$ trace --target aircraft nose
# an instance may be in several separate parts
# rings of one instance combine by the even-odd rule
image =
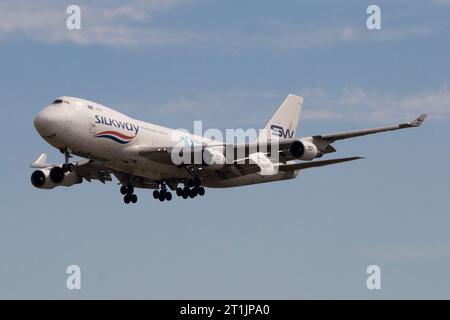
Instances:
[[[36,129],[41,136],[46,136],[50,134],[49,126],[48,115],[46,110],[42,110],[42,111],[38,113],[34,120],[34,125]]]

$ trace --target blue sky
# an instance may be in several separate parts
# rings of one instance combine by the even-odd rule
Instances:
[[[156,1],[78,1],[82,11],[82,30],[70,31],[65,28],[66,7],[74,1],[1,1],[0,6],[0,89],[3,143],[0,230],[0,298],[446,298],[450,297],[449,175],[448,166],[450,155],[448,147],[450,107],[449,19],[450,1],[236,1],[160,0]],[[352,163],[305,171],[294,181],[223,190],[207,190],[207,197],[187,201],[155,202],[148,191],[139,191],[140,201],[136,206],[124,206],[116,184],[85,183],[70,189],[36,190],[29,184],[29,163],[40,153],[45,151],[53,162],[60,162],[62,157],[38,136],[32,124],[35,114],[54,98],[63,95],[78,96],[110,106],[137,118],[176,128],[191,128],[194,120],[204,120],[204,128],[260,128],[289,92],[305,96],[299,136],[405,122],[424,112],[430,115],[423,127],[336,143],[337,156],[361,155],[368,158]],[[82,290],[76,293],[65,288],[66,266],[78,263],[82,270]],[[382,267],[382,290],[367,291],[365,270],[372,263]],[[366,30],[367,5],[379,4],[382,16],[382,30]]]

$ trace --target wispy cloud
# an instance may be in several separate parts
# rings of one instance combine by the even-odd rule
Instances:
[[[273,47],[280,50],[302,49],[340,44],[376,42],[397,40],[400,39],[405,39],[416,36],[422,36],[428,34],[434,30],[432,28],[424,27],[392,28],[385,29],[380,31],[372,32],[360,27],[356,28],[352,26],[337,26],[323,29],[300,31],[291,31],[299,28],[293,28],[288,32],[286,31],[268,35],[259,35],[254,37],[254,42],[264,45]]]
[[[351,122],[382,124],[412,120],[421,113],[427,113],[431,120],[446,120],[450,118],[450,88],[445,84],[437,88],[406,94],[397,94],[378,91],[369,91],[359,87],[346,87],[337,90],[333,90],[321,87],[309,87],[300,89],[294,93],[305,97],[302,113],[302,119],[325,121],[339,119]],[[184,120],[182,125],[187,125],[186,121],[202,120],[210,127],[244,128],[257,127],[263,126],[286,96],[288,92],[252,92],[241,90],[230,90],[228,91],[204,94],[200,93],[189,96],[172,97],[165,101],[149,101],[145,107],[136,102],[117,103],[125,108],[123,112],[131,112],[134,116],[151,119],[157,117],[161,119],[168,118],[173,119],[179,117]]]
[[[400,245],[394,246],[384,249],[374,255],[378,258],[386,260],[412,260],[421,259],[438,258],[445,257],[450,258],[450,245],[436,244],[438,245],[419,245],[415,246],[407,245]]]
[[[242,90],[229,90],[229,91],[210,93],[200,93],[189,96],[175,96],[163,101],[147,101],[145,107],[138,102],[129,102],[117,103],[123,107],[121,110],[125,112],[131,112],[134,116],[151,119],[157,117],[162,119],[167,118],[173,121],[179,118],[183,120],[179,125],[188,125],[189,121],[200,120],[204,121],[206,126],[212,127],[245,128],[258,126],[264,124],[270,114],[284,98],[284,96],[272,93],[250,92]]]
[[[333,119],[344,118],[348,120],[358,121],[382,122],[388,120],[406,120],[414,117],[422,113],[428,113],[431,119],[448,119],[450,116],[450,90],[449,85],[445,84],[436,88],[408,94],[402,94],[371,91],[358,87],[350,87],[344,88],[338,91],[334,90],[329,91],[322,88],[307,88],[304,90],[305,94],[305,104],[309,106],[304,112],[304,118],[317,119]]]
[[[65,42],[83,45],[100,45],[117,47],[150,46],[185,46],[199,43],[226,49],[231,51],[256,47],[268,47],[280,50],[293,50],[347,43],[378,41],[388,41],[427,34],[433,30],[421,27],[401,28],[390,28],[377,32],[369,32],[364,27],[340,26],[314,28],[298,25],[280,28],[278,24],[261,24],[254,33],[243,30],[236,31],[231,29],[201,31],[160,26],[155,21],[155,17],[172,12],[193,3],[195,0],[136,0],[127,2],[102,0],[93,2],[77,1],[82,10],[82,30],[68,30],[65,23],[67,15],[65,11],[67,4],[53,0],[30,1],[18,0],[6,0],[0,3],[0,39],[4,41],[16,36],[24,36],[31,40],[46,43],[58,43]]]
[[[450,0],[434,0],[433,3],[440,5],[450,6]]]
[[[53,43],[66,42],[84,45],[127,46],[155,45],[159,46],[166,45],[181,45],[203,39],[206,35],[201,33],[157,27],[150,24],[153,16],[173,10],[187,3],[187,0],[168,0],[130,1],[125,4],[119,1],[98,1],[94,2],[80,1],[76,3],[81,7],[82,26],[81,30],[67,30],[66,25],[67,16],[66,9],[67,4],[56,1],[47,0],[34,2],[20,0],[18,1],[3,1],[0,5],[0,39],[6,40],[14,36],[21,35],[35,41],[46,43]]]

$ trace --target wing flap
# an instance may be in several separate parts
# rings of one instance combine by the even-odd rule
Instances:
[[[339,163],[357,160],[359,159],[363,159],[363,157],[348,157],[346,158],[341,158],[326,160],[317,161],[309,162],[304,162],[292,164],[280,165],[279,168],[280,171],[288,172],[293,171],[316,167],[320,167]]]
[[[75,172],[81,177],[85,179],[90,182],[92,179],[97,180],[103,183],[107,181],[113,181],[109,170],[103,165],[95,161],[91,160],[82,160],[77,163],[74,168]]]

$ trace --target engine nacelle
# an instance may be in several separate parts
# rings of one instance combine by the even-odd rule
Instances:
[[[41,189],[52,189],[58,186],[70,187],[71,185],[82,183],[82,178],[74,172],[68,172],[64,173],[60,167],[56,166],[48,169],[42,169],[34,171],[31,176],[31,182],[34,187]]]
[[[56,184],[59,184],[63,182],[65,175],[65,174],[62,168],[57,166],[55,166],[50,169],[49,176],[51,181]]]
[[[212,170],[218,170],[222,168],[226,165],[226,158],[223,152],[218,148],[206,148],[203,152],[203,162],[206,166],[207,169]]]
[[[319,152],[316,146],[316,145],[309,141],[301,140],[297,140],[292,143],[290,147],[290,151],[293,157],[297,159],[304,160],[312,160],[317,157],[319,156]]]
[[[251,163],[256,164],[260,169],[260,170],[259,174],[264,176],[265,175],[273,175],[277,173],[277,171],[273,163],[265,154],[261,152],[257,152],[249,155],[249,159]]]
[[[37,170],[32,173],[31,178],[31,182],[34,187],[41,189],[53,189],[56,185],[55,183],[51,181],[50,176],[50,170],[46,169],[40,169],[42,170]]]

